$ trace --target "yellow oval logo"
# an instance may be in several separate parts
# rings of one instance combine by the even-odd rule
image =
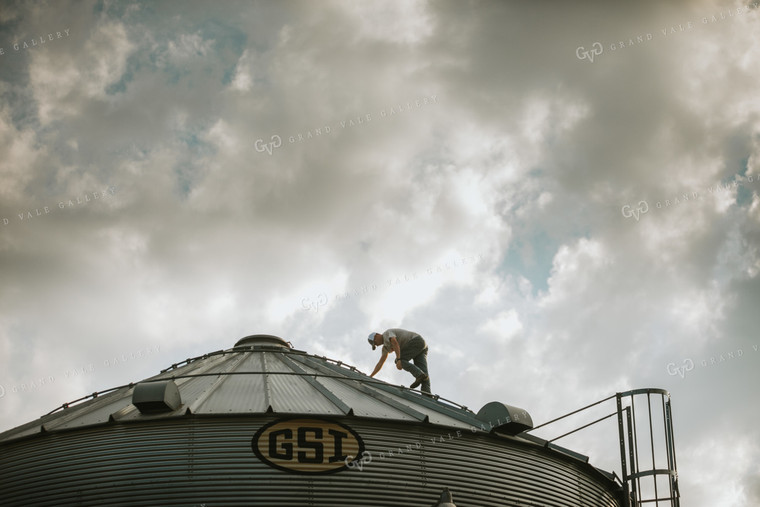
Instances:
[[[342,424],[327,420],[294,418],[274,421],[260,428],[252,438],[252,448],[257,457],[270,466],[284,471],[305,474],[324,474],[337,472],[346,469],[355,457],[363,455],[364,445],[359,435],[350,428]]]

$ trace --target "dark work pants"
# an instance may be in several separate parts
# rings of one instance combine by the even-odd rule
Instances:
[[[415,337],[408,342],[401,350],[401,361],[402,369],[411,373],[415,378],[423,374],[428,374],[427,356],[428,350],[426,343],[422,337]],[[429,378],[421,384],[421,391],[431,393],[431,386]]]

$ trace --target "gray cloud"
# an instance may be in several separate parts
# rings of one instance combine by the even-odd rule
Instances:
[[[527,409],[538,423],[628,388],[656,386],[672,390],[684,501],[692,505],[754,505],[758,482],[743,469],[719,478],[704,462],[720,446],[719,467],[731,471],[731,453],[740,451],[747,464],[757,462],[756,405],[749,386],[757,382],[754,324],[758,269],[758,185],[736,179],[759,174],[757,10],[736,2],[700,2],[558,5],[545,2],[333,2],[314,6],[308,2],[204,4],[84,3],[36,6],[18,3],[0,12],[0,222],[0,321],[0,428],[10,428],[86,393],[146,377],[177,360],[230,346],[241,336],[266,331],[292,340],[297,348],[337,358],[370,371],[376,360],[362,341],[371,328],[412,327],[428,338],[434,391],[476,409],[495,398]],[[600,436],[582,434],[563,445],[591,454],[594,465],[615,468]],[[388,282],[465,257],[476,261],[390,286]],[[69,37],[15,52],[12,44],[67,29]],[[306,311],[301,301],[322,294],[333,299],[318,311]],[[699,365],[682,377],[668,373],[667,364],[683,365],[688,358]],[[636,220],[620,213],[643,200],[650,209]],[[591,62],[575,53],[597,42],[603,50]],[[383,370],[382,379],[408,384],[405,374]],[[78,203],[112,185],[113,196]],[[259,147],[275,136],[281,141],[270,153]],[[713,491],[711,479],[727,481],[725,491]],[[700,197],[675,204],[675,198],[695,191]],[[740,349],[744,354],[721,363],[719,357]],[[728,189],[710,192],[721,181]]]

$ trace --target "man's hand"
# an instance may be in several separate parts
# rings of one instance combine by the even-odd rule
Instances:
[[[375,374],[379,372],[383,365],[388,355],[388,354],[384,349],[379,360],[374,370],[370,375],[370,377],[374,377]]]
[[[402,366],[400,358],[396,358],[395,365],[396,363],[396,367],[398,370],[402,370]]]

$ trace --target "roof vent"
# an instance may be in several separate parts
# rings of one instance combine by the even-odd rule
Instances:
[[[166,380],[166,381],[138,383],[134,388],[132,398],[132,402],[142,414],[154,414],[172,412],[181,406],[181,397],[177,386],[173,380]]]
[[[494,431],[500,431],[512,435],[516,435],[522,432],[533,428],[533,422],[531,416],[523,409],[498,402],[490,402],[481,408],[477,414],[477,418],[482,421],[490,423]]]
[[[236,342],[235,347],[260,345],[271,346],[277,346],[287,348],[291,348],[288,342],[281,338],[273,335],[263,334],[255,334],[240,339]]]

